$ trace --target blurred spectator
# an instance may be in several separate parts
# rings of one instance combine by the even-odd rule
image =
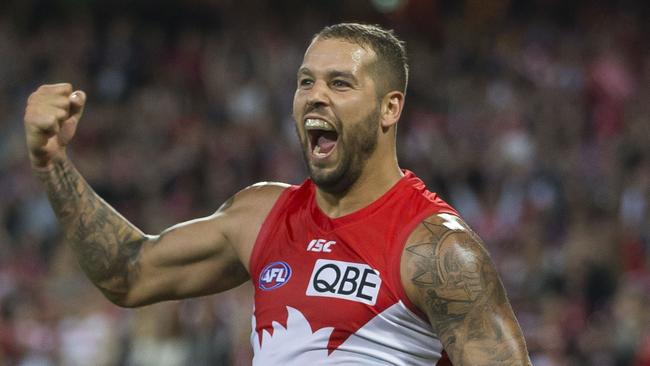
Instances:
[[[108,303],[84,278],[62,239],[44,194],[29,170],[22,129],[22,113],[27,95],[40,84],[67,81],[88,92],[89,105],[69,154],[98,193],[146,232],[157,232],[176,222],[210,214],[236,190],[262,179],[299,183],[305,176],[290,116],[296,69],[309,36],[326,24],[350,19],[387,25],[407,40],[412,68],[406,109],[398,132],[401,166],[414,171],[455,206],[483,237],[499,269],[523,329],[534,365],[650,365],[650,66],[648,9],[644,2],[476,1],[284,1],[262,2],[211,1],[111,2],[25,0],[0,6],[0,166],[0,365],[250,365],[251,290],[248,284],[227,293],[189,301],[164,303],[139,310],[121,310]]]

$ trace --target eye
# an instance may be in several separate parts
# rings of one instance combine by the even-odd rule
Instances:
[[[340,79],[334,79],[331,84],[333,87],[341,89],[342,88],[348,88],[352,85],[350,83],[344,80]]]
[[[298,83],[300,87],[309,87],[313,85],[313,80],[309,78],[302,78],[298,80]]]

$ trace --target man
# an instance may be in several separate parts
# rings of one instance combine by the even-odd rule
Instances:
[[[252,338],[255,365],[345,364],[350,365],[433,365],[441,359],[444,349],[454,365],[530,365],[525,343],[498,276],[482,244],[454,210],[423,185],[411,172],[400,170],[396,157],[396,126],[404,105],[408,70],[404,46],[392,33],[375,26],[341,23],[324,29],[312,39],[299,70],[292,112],[310,176],[301,186],[262,182],[241,190],[210,216],[176,225],[157,235],[145,235],[98,197],[66,157],[66,147],[74,135],[87,97],[67,84],[43,85],[29,97],[25,115],[26,138],[32,167],[45,185],[54,210],[83,270],[108,299],[121,306],[136,307],[160,301],[215,294],[251,280],[256,288]]]

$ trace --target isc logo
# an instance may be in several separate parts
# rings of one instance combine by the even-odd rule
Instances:
[[[281,261],[277,261],[269,264],[261,271],[259,279],[259,288],[263,290],[271,290],[279,287],[287,283],[290,278],[292,273],[291,268],[286,262]]]
[[[314,239],[308,244],[307,249],[307,251],[318,252],[328,252],[326,253],[332,252],[331,246],[336,244],[336,241],[329,241],[325,239]]]
[[[381,284],[381,279],[378,271],[365,264],[354,263],[332,260],[320,259],[317,260],[313,269],[306,293],[307,296],[318,296],[339,298],[364,303],[370,305],[375,305]]]

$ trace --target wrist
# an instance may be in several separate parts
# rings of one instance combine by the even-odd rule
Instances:
[[[36,156],[31,153],[29,154],[31,169],[36,172],[46,173],[51,171],[57,163],[62,163],[68,160],[67,156],[64,151],[60,153],[55,155],[48,158],[40,157]]]

